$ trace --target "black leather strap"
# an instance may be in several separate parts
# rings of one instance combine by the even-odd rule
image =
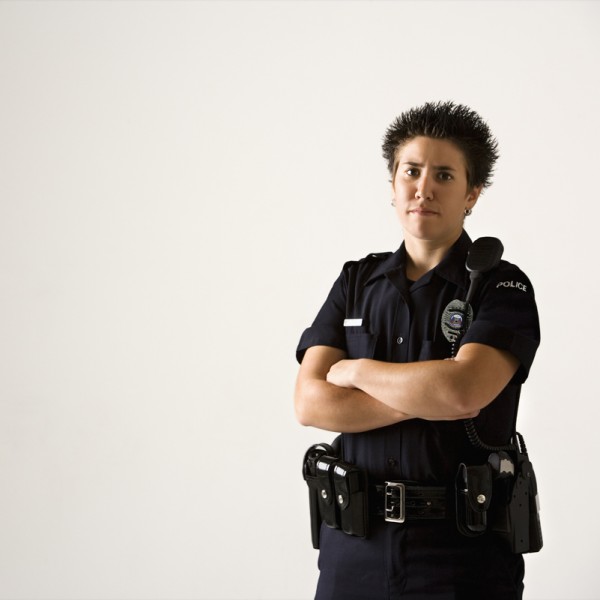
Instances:
[[[447,519],[450,515],[448,508],[448,488],[437,486],[425,486],[416,484],[412,482],[402,481],[405,488],[405,514],[406,520],[441,519]],[[385,488],[385,484],[372,486],[371,499],[371,514],[384,517]]]

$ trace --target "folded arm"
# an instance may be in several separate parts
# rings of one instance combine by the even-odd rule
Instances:
[[[483,344],[469,343],[461,347],[456,357],[451,360],[437,360],[408,363],[390,363],[366,359],[337,361],[327,373],[327,381],[337,386],[360,390],[392,409],[409,416],[432,420],[453,418],[457,419],[474,415],[495,399],[517,371],[519,361],[511,354]]]
[[[294,400],[296,417],[301,424],[337,432],[361,432],[397,423],[409,417],[377,400],[361,390],[338,386],[326,380],[327,375],[333,365],[346,357],[345,352],[336,348],[325,346],[315,346],[307,349],[301,364],[297,379]]]
[[[455,405],[447,401],[447,395],[442,391],[443,382],[432,381],[435,376],[433,370],[422,372],[420,366],[440,363],[450,364],[458,361],[432,361],[425,363],[396,364],[363,359],[347,361],[345,352],[336,348],[325,346],[313,346],[306,351],[298,375],[295,392],[295,410],[298,421],[302,424],[338,432],[360,432],[386,426],[416,417],[434,420],[453,420],[475,416],[480,409],[468,407],[462,400]],[[410,367],[419,365],[412,372],[412,379],[426,379],[420,383],[425,387],[439,388],[438,396],[445,399],[439,403],[424,402],[418,397],[408,400],[414,394],[420,393],[415,385],[400,395],[405,402],[405,408],[401,409],[396,387],[407,384],[407,372],[398,373],[397,367]],[[398,376],[405,377],[403,385],[398,382]],[[361,382],[359,386],[355,376],[361,376]]]

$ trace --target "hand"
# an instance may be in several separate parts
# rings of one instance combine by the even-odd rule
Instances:
[[[356,371],[358,360],[352,359],[344,359],[332,365],[326,377],[327,382],[336,385],[336,386],[355,389],[357,387],[353,384],[354,376]]]

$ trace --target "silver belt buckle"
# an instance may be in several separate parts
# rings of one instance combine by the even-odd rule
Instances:
[[[385,521],[390,522],[401,523],[405,523],[405,485],[400,482],[387,481],[385,484],[385,500],[384,504],[385,512]]]

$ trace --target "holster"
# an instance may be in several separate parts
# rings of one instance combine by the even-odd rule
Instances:
[[[532,464],[526,454],[519,453],[517,457],[517,466],[515,476],[511,488],[511,492],[508,502],[499,502],[494,505],[491,530],[515,553],[526,553],[537,552],[542,549],[543,543],[539,511],[537,484]]]

